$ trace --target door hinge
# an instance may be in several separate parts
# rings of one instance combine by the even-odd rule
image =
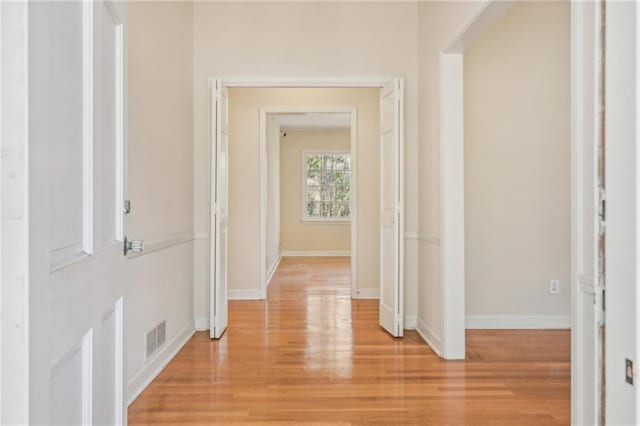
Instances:
[[[129,200],[124,200],[123,203],[123,213],[126,215],[131,213],[131,201]]]
[[[625,361],[625,381],[629,384],[633,386],[634,382],[634,372],[633,361],[627,358]]]

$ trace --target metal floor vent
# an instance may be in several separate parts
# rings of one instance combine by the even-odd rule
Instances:
[[[166,321],[163,321],[153,329],[146,334],[146,357],[147,359],[155,353],[159,347],[160,347],[165,343],[166,339]]]

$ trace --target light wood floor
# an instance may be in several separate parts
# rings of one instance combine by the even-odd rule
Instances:
[[[570,336],[568,331],[467,331],[467,361],[446,361],[439,359],[414,331],[407,331],[403,339],[394,339],[379,328],[377,301],[350,299],[348,258],[284,258],[269,287],[268,301],[230,301],[229,327],[221,341],[211,341],[206,333],[197,333],[166,368],[129,408],[130,425],[155,424],[310,424],[530,425],[534,426],[570,424]]]

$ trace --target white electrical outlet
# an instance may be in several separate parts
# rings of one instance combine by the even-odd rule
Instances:
[[[555,295],[560,293],[560,281],[556,279],[552,279],[551,281],[550,279],[549,290],[549,294]]]

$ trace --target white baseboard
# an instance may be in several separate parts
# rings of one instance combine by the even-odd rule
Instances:
[[[373,289],[362,289],[356,290],[356,293],[351,297],[354,299],[379,299],[379,290],[380,289],[377,288]]]
[[[495,315],[487,315],[479,316],[471,315],[466,317],[465,325],[467,329],[571,329],[571,315],[551,315],[529,316]]]
[[[267,275],[267,279],[266,286],[268,287],[282,259],[282,255],[279,255],[275,260],[268,270]]]
[[[263,300],[263,297],[261,297],[261,293],[259,289],[244,289],[240,290],[228,290],[228,300]]]
[[[190,322],[170,340],[166,342],[164,346],[145,363],[141,370],[134,375],[127,383],[127,405],[131,404],[157,376],[175,356],[193,335],[195,330],[193,321],[188,321]]]
[[[209,321],[209,317],[204,316],[200,316],[194,318],[195,327],[196,331],[202,331],[209,330],[210,328]]]
[[[351,254],[350,250],[305,250],[301,251],[282,251],[282,257],[337,257],[350,256]]]
[[[442,357],[442,345],[441,338],[429,327],[426,324],[422,319],[418,317],[416,323],[416,330],[418,333],[438,356]]]
[[[407,330],[415,330],[417,325],[417,319],[416,315],[407,315],[405,316],[404,317],[404,321],[403,328]]]

